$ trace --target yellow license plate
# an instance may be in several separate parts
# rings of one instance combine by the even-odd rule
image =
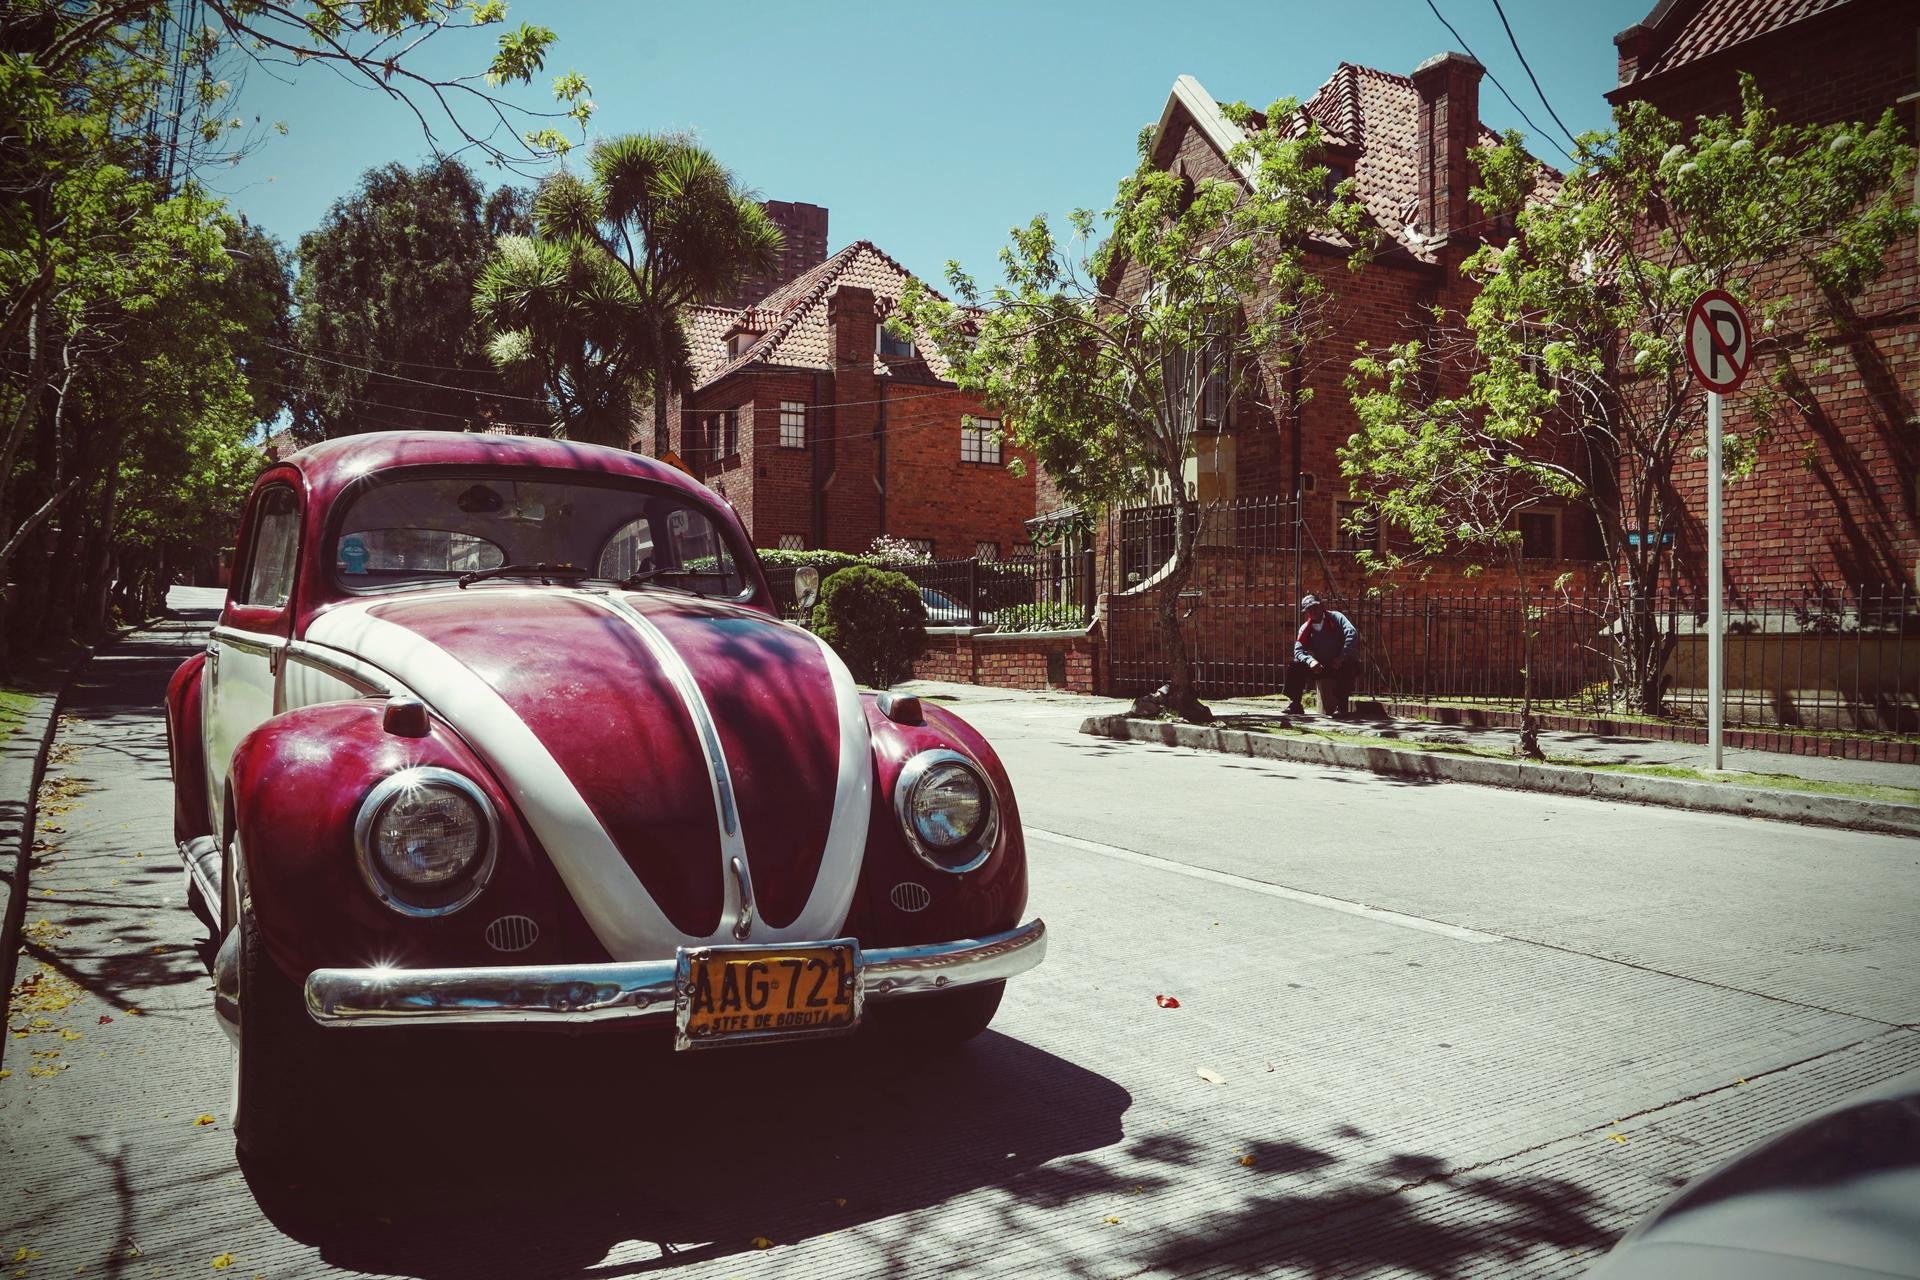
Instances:
[[[860,1017],[859,949],[851,939],[792,947],[718,946],[679,950],[676,991],[676,1049],[849,1032]]]

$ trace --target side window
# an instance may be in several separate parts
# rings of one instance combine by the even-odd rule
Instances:
[[[275,487],[262,494],[257,512],[245,584],[235,603],[256,607],[279,608],[286,604],[292,595],[299,536],[299,522],[296,498],[291,488]]]

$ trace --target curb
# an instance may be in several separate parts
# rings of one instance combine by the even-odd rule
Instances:
[[[85,646],[39,695],[20,726],[0,747],[0,805],[16,797],[24,797],[19,814],[0,814],[0,1025],[6,1024],[27,903],[27,877],[37,823],[38,792],[44,776],[60,710],[77,675],[95,654],[97,646]]]
[[[1518,789],[1558,795],[1627,802],[1905,836],[1920,836],[1920,806],[1772,789],[1605,772],[1576,767],[1335,742],[1322,739],[1302,740],[1254,731],[1109,715],[1089,717],[1080,727],[1084,734],[1279,760],[1367,770],[1378,774]]]

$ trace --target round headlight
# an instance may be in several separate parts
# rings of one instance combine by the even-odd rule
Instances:
[[[484,886],[495,853],[494,817],[490,803],[470,780],[449,770],[421,767],[394,773],[375,786],[362,804],[356,831],[362,867],[373,890],[390,906],[406,914],[437,915],[454,911],[470,902]]]
[[[982,864],[990,854],[995,832],[996,812],[990,787],[972,762],[955,751],[940,750],[921,753],[907,762],[896,786],[896,806],[909,843],[921,859],[937,869],[964,874]]]

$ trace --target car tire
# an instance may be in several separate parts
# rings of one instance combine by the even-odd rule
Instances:
[[[283,974],[267,954],[251,911],[243,907],[237,914],[240,1026],[233,1048],[234,1062],[233,1124],[238,1155],[252,1169],[282,1175],[297,1169],[309,1154],[326,1122],[325,1104],[339,1084],[328,1068],[334,1056],[326,1032],[307,1016],[302,990]]]
[[[968,986],[955,991],[908,997],[876,1005],[871,1013],[877,1030],[891,1041],[908,1048],[935,1049],[957,1046],[978,1036],[988,1028],[1000,1004],[1006,984],[1002,981]]]

